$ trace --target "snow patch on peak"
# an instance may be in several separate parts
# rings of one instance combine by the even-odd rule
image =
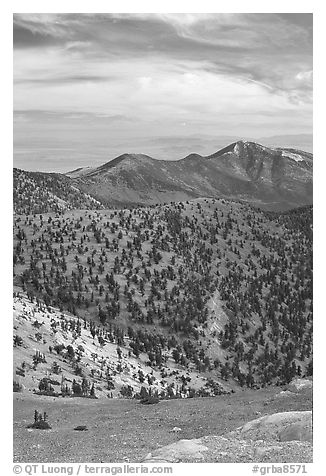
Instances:
[[[267,148],[263,146],[262,145],[251,141],[240,140],[236,142],[234,146],[234,153],[240,153],[244,150],[249,149],[247,148],[254,149],[260,149],[267,150]]]
[[[244,143],[243,141],[237,141],[235,145],[233,150],[236,155],[240,154],[242,149],[243,149]]]
[[[304,161],[304,158],[299,154],[291,153],[293,152],[282,151],[282,156],[285,157],[289,158],[298,162]]]

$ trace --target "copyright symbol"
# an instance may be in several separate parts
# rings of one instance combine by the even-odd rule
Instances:
[[[20,474],[22,471],[22,467],[19,465],[15,465],[13,468],[13,472],[16,474]]]

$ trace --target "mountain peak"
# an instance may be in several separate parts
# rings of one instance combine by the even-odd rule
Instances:
[[[238,140],[234,145],[234,152],[236,153],[240,153],[249,149],[252,150],[264,150],[269,151],[273,150],[260,144],[252,141]]]
[[[264,147],[259,145],[261,144],[255,144],[257,143],[253,142],[243,140],[239,140],[235,142],[234,142],[212,154],[212,155],[208,156],[208,158],[216,158],[228,153],[234,153],[238,155],[241,155],[244,151],[248,149],[253,149],[262,148]]]
[[[128,161],[128,160],[136,162],[142,162],[150,160],[154,160],[149,156],[144,154],[130,153],[125,153],[121,155],[104,164],[100,167],[98,168],[105,167],[110,168],[115,166],[122,162],[123,161]]]
[[[88,176],[93,176],[107,172],[110,170],[115,168],[121,164],[130,168],[143,164],[149,163],[155,160],[145,154],[125,153],[105,163],[98,167],[90,169],[89,170]]]

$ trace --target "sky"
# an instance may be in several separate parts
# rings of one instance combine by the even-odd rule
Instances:
[[[64,172],[81,166],[102,164],[123,153],[144,153],[158,159],[177,160],[191,153],[210,154],[238,139],[253,140],[272,146],[287,146],[312,151],[312,14],[288,13],[200,14],[135,13],[129,14],[30,14],[14,14],[13,35],[14,57],[14,166],[22,169]]]

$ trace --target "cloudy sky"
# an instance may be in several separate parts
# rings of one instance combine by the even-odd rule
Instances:
[[[84,165],[99,165],[124,152],[145,153],[159,159],[178,159],[192,152],[210,154],[237,138],[259,140],[267,145],[291,146],[312,150],[312,14],[109,14],[14,14],[14,165],[27,170],[66,171]]]

